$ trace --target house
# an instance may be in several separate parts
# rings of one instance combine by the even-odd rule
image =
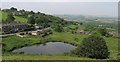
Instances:
[[[32,26],[26,23],[18,23],[20,24],[16,23],[10,23],[8,24],[3,24],[2,27],[2,32],[6,34],[15,33],[17,32],[28,31],[35,29],[31,27]]]
[[[110,32],[108,33],[110,34],[114,37],[119,37],[119,33],[115,31]]]
[[[34,35],[39,35],[43,33],[43,30],[35,30],[37,31],[32,31],[31,34]]]
[[[51,31],[50,27],[43,29],[45,33],[46,32],[50,32]]]
[[[47,28],[45,28],[41,30],[32,31],[31,34],[34,35],[41,35],[47,33],[49,33],[51,30],[49,27]]]
[[[16,34],[16,36],[20,37],[24,38],[22,37],[27,37],[27,35],[25,33],[24,35]]]
[[[28,36],[28,32],[19,32],[21,33],[16,33],[16,36],[21,37],[27,37]]]
[[[40,28],[35,22],[35,28],[38,29]]]
[[[81,34],[89,34],[89,32],[87,31],[81,30],[77,30],[76,33]]]

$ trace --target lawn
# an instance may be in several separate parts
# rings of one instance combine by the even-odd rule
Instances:
[[[5,45],[5,50],[9,50],[8,51],[13,49],[14,48],[19,48],[26,45],[31,45],[36,43],[38,43],[36,42],[40,40],[39,36],[30,36],[25,38],[21,38],[16,36],[11,36],[9,37],[3,38],[2,41]]]
[[[94,59],[86,58],[82,58],[74,56],[70,56],[60,55],[43,55],[29,54],[10,54],[6,56],[3,56],[3,60],[31,60],[29,59],[36,60],[92,60]]]
[[[71,44],[76,45],[80,45],[81,41],[86,37],[86,35],[74,34],[68,32],[64,32],[58,33],[59,32],[54,32],[54,33],[46,37],[50,39],[48,40],[57,41],[61,41]],[[75,38],[78,38],[78,41],[75,40]]]
[[[112,59],[116,59],[117,58],[118,50],[118,38],[114,38],[110,37],[111,38],[105,38],[106,43],[110,52],[110,58]]]
[[[7,16],[7,13],[3,12],[0,11],[0,14],[2,14],[2,19],[5,20],[6,20]]]
[[[27,19],[22,17],[17,16],[13,16],[15,17],[15,21],[23,23],[27,23]]]

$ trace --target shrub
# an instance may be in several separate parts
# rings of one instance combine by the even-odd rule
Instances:
[[[79,38],[74,38],[74,40],[78,42],[79,40]]]
[[[79,56],[92,58],[101,59],[105,59],[109,57],[109,52],[105,41],[102,37],[94,35],[90,35],[87,39],[86,37],[82,42],[82,45],[77,48],[76,50],[76,54]]]
[[[30,32],[27,34],[32,35],[32,33]]]
[[[98,31],[101,35],[107,37],[111,37],[113,35],[110,35],[106,28],[99,28]]]
[[[63,32],[64,30],[62,25],[57,25],[55,29],[56,32]]]
[[[20,35],[24,35],[24,32],[20,32]]]

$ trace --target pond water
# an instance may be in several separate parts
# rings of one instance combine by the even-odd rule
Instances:
[[[50,42],[46,43],[46,45],[40,44],[42,45],[37,45],[25,47],[18,49],[17,49],[11,52],[22,52],[36,54],[62,54],[66,52],[72,52],[70,51],[77,47],[74,46],[69,44],[68,44],[60,42]]]

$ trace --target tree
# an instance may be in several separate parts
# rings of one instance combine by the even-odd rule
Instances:
[[[79,56],[93,58],[100,59],[104,59],[108,58],[110,53],[109,53],[105,40],[101,37],[97,35],[92,34],[92,35],[89,36],[83,40],[81,46],[79,46],[76,50],[76,54]]]
[[[93,32],[92,31],[96,29],[94,27],[96,26],[89,25],[87,26],[86,26],[84,30],[87,31]]]
[[[62,25],[58,24],[60,25],[58,25],[55,27],[55,31],[59,32],[63,32],[64,31]]]
[[[50,23],[48,18],[46,17],[48,16],[44,17],[38,16],[35,20],[36,24],[40,25],[44,28],[49,27],[49,23]]]
[[[40,14],[39,10],[37,13],[38,14]]]
[[[32,11],[30,11],[30,14],[36,14]]]
[[[109,37],[110,36],[111,36],[108,32],[106,28],[98,28],[98,32],[103,36]]]
[[[35,20],[33,15],[29,17],[28,18],[28,23],[33,24],[31,25],[35,24]]]
[[[7,16],[6,22],[7,21],[9,23],[13,22],[15,19],[11,13],[10,12]]]
[[[91,32],[92,35],[90,36],[101,36],[101,34],[95,30]]]
[[[80,21],[80,25],[83,25],[82,21],[81,23]]]
[[[17,8],[11,7],[10,10],[13,11],[17,11]]]
[[[25,10],[23,9],[18,11],[23,14],[24,12],[25,14]]]

